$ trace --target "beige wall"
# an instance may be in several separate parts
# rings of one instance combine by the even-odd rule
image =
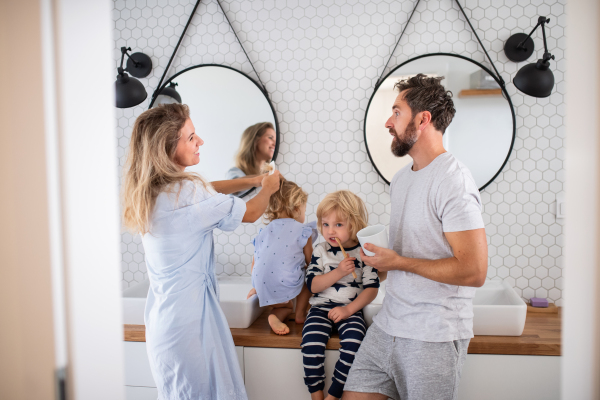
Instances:
[[[566,227],[565,298],[563,331],[562,399],[600,399],[600,192],[600,78],[595,67],[600,61],[600,29],[598,23],[600,16],[600,3],[596,0],[572,0],[568,2],[567,17],[567,97],[566,190]]]
[[[0,294],[0,398],[15,400],[26,399],[41,400],[54,398],[54,353],[50,258],[48,225],[43,97],[41,38],[40,27],[40,2],[36,0],[5,0],[0,2],[0,85],[3,91],[0,101],[0,279],[2,285]]]

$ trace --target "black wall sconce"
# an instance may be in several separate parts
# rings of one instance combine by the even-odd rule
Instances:
[[[151,107],[155,107],[162,104],[182,103],[181,95],[177,92],[175,88],[178,84],[171,81],[168,86],[163,88],[158,94],[154,103]]]
[[[549,59],[555,60],[554,56],[548,52],[545,30],[544,25],[549,23],[550,19],[540,16],[538,22],[529,35],[522,33],[518,33],[513,35],[505,42],[504,51],[506,55],[511,61],[518,62],[524,61],[530,57],[534,51],[534,43],[531,36],[540,25],[542,29],[544,48],[544,53],[542,58],[535,63],[531,63],[526,65],[519,70],[513,80],[515,87],[525,94],[535,97],[542,98],[550,96],[554,85],[554,76],[550,68]]]
[[[149,75],[152,69],[152,63],[150,57],[142,53],[136,53],[129,55],[128,52],[132,48],[121,47],[121,51],[122,55],[117,77],[115,84],[116,92],[116,107],[121,108],[129,108],[137,105],[143,102],[147,97],[147,93],[142,83],[137,78],[143,78]],[[123,68],[123,63],[126,54],[128,58],[125,70]],[[130,72],[131,78],[125,71]]]

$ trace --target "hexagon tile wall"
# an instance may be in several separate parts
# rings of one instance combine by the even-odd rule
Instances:
[[[414,1],[375,0],[367,3],[356,1],[276,1],[224,0],[222,4],[268,90],[281,123],[282,142],[276,163],[283,174],[303,187],[310,194],[306,219],[314,221],[316,206],[326,193],[340,189],[351,189],[368,203],[370,222],[388,224],[390,211],[389,188],[377,175],[367,157],[362,130],[365,110],[374,86],[414,5]],[[522,65],[508,61],[503,52],[504,41],[513,33],[530,31],[539,15],[551,17],[547,43],[557,60],[551,64],[557,82],[554,92],[547,100],[523,96],[509,83],[507,87],[517,110],[517,135],[514,151],[504,171],[482,194],[489,247],[489,278],[507,280],[524,298],[547,297],[561,305],[563,226],[554,213],[556,197],[564,188],[564,114],[565,0],[461,0],[468,15],[504,79],[508,82]],[[120,57],[119,48],[125,44],[152,57],[154,68],[150,77],[141,80],[151,94],[156,86],[194,4],[193,0],[116,0],[114,4],[115,65]],[[420,4],[388,68],[417,55],[435,52],[451,52],[467,56],[487,65],[484,55],[454,2],[450,0],[429,0]],[[206,0],[201,3],[172,66],[171,74],[195,64],[214,63],[231,66],[255,76],[215,0]],[[241,226],[231,234],[215,233],[218,274],[233,275],[249,274],[253,247],[250,241],[260,227],[259,223]],[[124,233],[122,237],[123,288],[147,276],[140,238]],[[132,126],[137,115],[147,108],[148,102],[132,109],[117,110],[119,165],[124,164]],[[535,33],[536,56],[541,56],[542,36]]]

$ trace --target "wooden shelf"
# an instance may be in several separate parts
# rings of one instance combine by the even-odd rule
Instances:
[[[501,96],[502,94],[502,90],[500,89],[464,89],[466,90],[461,90],[458,95],[459,98],[467,97],[480,96]]]
[[[550,313],[528,312],[524,330],[522,335],[518,337],[510,336],[475,336],[470,342],[468,354],[538,355],[557,356],[561,355],[561,310],[559,306],[557,314]],[[286,322],[290,329],[290,334],[282,336],[277,335],[272,332],[267,321],[268,308],[248,329],[230,329],[236,346],[280,348],[300,348],[302,329],[302,325],[295,324],[292,313]],[[145,341],[145,327],[141,325],[124,325],[124,341]],[[332,336],[327,345],[327,349],[335,350],[341,348],[337,333]]]

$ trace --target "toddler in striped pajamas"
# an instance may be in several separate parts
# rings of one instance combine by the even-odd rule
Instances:
[[[310,300],[311,307],[305,322],[302,335],[302,349],[304,369],[304,379],[313,400],[324,400],[323,392],[325,377],[324,365],[326,345],[334,328],[339,332],[341,346],[339,359],[336,364],[332,382],[328,392],[327,400],[337,399],[341,398],[346,379],[355,355],[365,335],[367,328],[362,311],[363,307],[373,301],[377,294],[379,286],[379,279],[377,270],[362,263],[360,257],[360,246],[355,234],[367,225],[368,218],[365,205],[359,197],[348,191],[339,191],[327,195],[317,208],[317,226],[326,241],[317,245],[313,251],[306,277],[307,287],[313,295]],[[345,259],[336,238],[340,241],[348,256]],[[356,279],[351,273],[356,273]]]

